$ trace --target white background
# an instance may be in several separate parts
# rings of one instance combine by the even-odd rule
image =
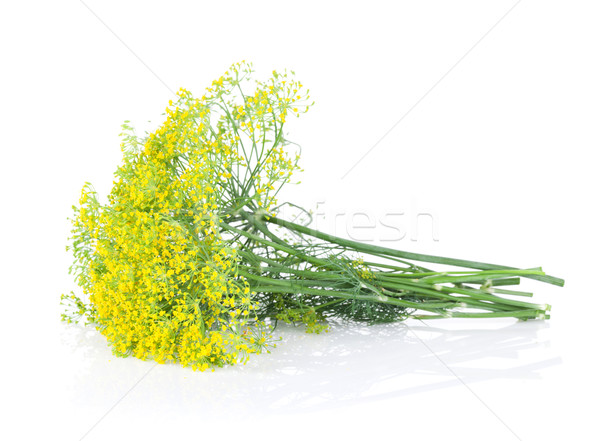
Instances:
[[[598,307],[598,159],[600,103],[600,9],[595,1],[504,1],[340,2],[109,2],[105,1],[5,2],[0,7],[1,66],[0,73],[2,284],[2,439],[156,439],[170,436],[306,439],[377,437],[477,440],[532,440],[595,439],[597,430],[598,364],[596,311]],[[404,238],[386,246],[523,267],[543,266],[548,273],[567,279],[565,289],[529,283],[539,301],[553,304],[551,321],[518,323],[513,320],[410,322],[374,327],[335,325],[327,335],[307,335],[300,329],[278,329],[285,341],[270,355],[255,356],[246,366],[203,373],[114,356],[95,330],[59,323],[59,295],[74,288],[67,271],[71,259],[64,250],[69,232],[68,216],[84,182],[91,181],[102,195],[109,191],[120,156],[118,133],[123,120],[131,120],[141,131],[158,123],[173,90],[184,87],[198,94],[234,61],[253,61],[259,77],[275,69],[291,68],[311,91],[317,105],[289,127],[291,138],[303,145],[303,184],[288,190],[285,198],[323,213],[319,227],[341,235],[351,234],[333,216],[362,212],[376,219],[387,213],[405,212]],[[438,240],[433,240],[426,217],[418,230],[407,221],[422,211],[434,215]],[[360,230],[365,240],[384,240],[379,230]],[[365,158],[357,161],[394,127]]]

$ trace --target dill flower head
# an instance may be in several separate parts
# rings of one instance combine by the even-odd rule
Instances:
[[[297,169],[298,156],[289,153],[282,129],[286,116],[307,111],[307,94],[290,73],[276,73],[266,82],[256,82],[251,93],[244,93],[242,85],[248,85],[252,71],[251,65],[242,62],[234,65],[198,99],[182,88],[178,93],[178,100],[166,108],[166,120],[155,132],[142,139],[125,123],[122,137],[123,163],[115,174],[116,180],[105,204],[99,202],[98,196],[90,184],[85,185],[73,220],[71,247],[76,261],[71,269],[90,302],[85,302],[73,295],[63,297],[75,303],[78,315],[84,315],[105,335],[116,355],[130,355],[159,362],[173,361],[202,370],[214,366],[232,365],[247,360],[249,354],[260,352],[270,347],[269,326],[256,317],[257,301],[246,279],[237,273],[239,257],[230,237],[222,232],[221,223],[244,208],[254,211],[275,212],[277,193]]]

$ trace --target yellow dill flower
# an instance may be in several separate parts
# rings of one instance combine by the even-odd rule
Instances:
[[[247,338],[243,330],[248,327],[267,328],[251,311],[256,309],[247,281],[237,273],[238,257],[222,234],[221,223],[224,215],[249,202],[269,208],[276,200],[269,194],[286,182],[278,170],[292,170],[297,167],[280,151],[269,160],[268,166],[248,178],[247,172],[267,158],[249,157],[243,145],[257,131],[279,131],[277,115],[254,122],[273,101],[285,112],[278,97],[283,95],[284,85],[275,81],[259,84],[253,96],[235,96],[240,81],[248,80],[252,71],[250,64],[237,63],[213,83],[201,100],[194,99],[188,90],[180,88],[177,101],[170,100],[165,122],[145,138],[137,138],[128,124],[123,126],[123,163],[116,172],[117,179],[105,205],[101,204],[90,184],[84,187],[73,221],[73,238],[78,282],[89,299],[88,317],[110,342],[116,354],[155,359],[160,362],[175,361],[203,370],[209,365],[235,364],[247,360],[247,351],[232,350],[234,341],[238,347],[246,347]],[[230,196],[241,193],[250,190],[244,201],[234,201]],[[211,345],[200,344],[205,339],[210,339]],[[231,111],[223,112],[223,102]]]

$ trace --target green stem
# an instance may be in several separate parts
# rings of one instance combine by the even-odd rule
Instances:
[[[450,312],[438,315],[416,315],[412,317],[420,320],[427,319],[438,319],[454,317],[457,318],[491,318],[512,317],[522,319],[549,318],[549,315],[536,310],[523,310],[521,311],[500,312],[482,313],[468,313]]]
[[[287,286],[278,284],[274,285],[253,285],[252,289],[259,292],[272,293],[302,294],[332,297],[350,300],[362,300],[376,303],[387,304],[408,308],[417,309],[433,312],[438,312],[439,308],[429,308],[426,303],[419,303],[401,300],[392,297],[367,295],[353,293],[337,290],[326,290],[292,285],[288,284]],[[250,279],[255,279],[257,276],[250,275]],[[275,279],[269,279],[271,283]]]
[[[315,237],[319,239],[334,243],[366,254],[392,256],[412,260],[470,268],[482,270],[517,270],[518,268],[508,266],[485,263],[467,260],[443,257],[403,251],[374,245],[366,244],[342,238],[325,233],[272,216],[264,216],[263,219],[268,222],[281,226],[300,233]],[[529,278],[559,286],[564,286],[564,280],[553,276],[532,274],[524,276]]]

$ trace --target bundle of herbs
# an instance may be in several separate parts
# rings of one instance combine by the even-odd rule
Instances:
[[[327,329],[327,319],[340,318],[374,323],[415,317],[425,319],[452,317],[513,317],[524,320],[548,318],[549,305],[523,301],[533,294],[512,289],[524,277],[561,286],[564,280],[546,275],[540,268],[520,269],[505,266],[411,253],[340,238],[279,217],[278,193],[299,169],[297,148],[284,131],[285,119],[305,113],[311,105],[308,93],[292,72],[274,72],[267,81],[252,81],[252,65],[243,62],[235,64],[197,99],[181,88],[176,102],[169,102],[164,123],[154,132],[140,137],[125,123],[122,138],[123,163],[115,173],[114,187],[103,204],[90,184],[84,186],[79,204],[75,207],[70,248],[75,260],[70,270],[84,294],[61,296],[68,308],[62,318],[70,322],[84,318],[107,338],[116,355],[176,363],[202,370],[246,361],[250,354],[268,351],[274,344],[272,329],[278,320],[305,324],[308,332],[320,332]],[[446,271],[429,269],[429,264],[446,266]]]

